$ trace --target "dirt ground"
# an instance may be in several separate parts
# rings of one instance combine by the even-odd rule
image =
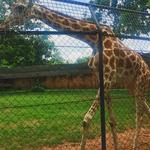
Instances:
[[[134,131],[132,130],[127,130],[127,131],[123,133],[119,133],[118,135],[119,139],[120,150],[132,150],[133,141]],[[139,140],[138,146],[137,150],[150,150],[150,129],[141,129]],[[39,149],[42,150],[78,150],[80,149],[80,145],[78,142],[77,144],[73,143],[64,143],[64,144],[53,147],[46,147]],[[100,138],[96,138],[98,139],[88,140],[86,146],[86,150],[101,150],[101,145]],[[110,134],[108,134],[106,135],[107,141],[107,150],[114,150],[112,142],[112,139]]]

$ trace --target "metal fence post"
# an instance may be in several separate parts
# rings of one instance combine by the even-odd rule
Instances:
[[[103,45],[102,40],[103,34],[102,36],[102,31],[99,31],[98,36],[99,34],[99,47],[98,45],[99,49],[99,80],[100,96],[100,108],[101,112],[100,110],[101,120],[101,136],[102,146],[102,150],[106,150],[106,128],[105,123],[106,125],[105,116],[105,109],[104,94],[104,74],[103,69],[104,71],[103,60]]]
[[[92,8],[92,4],[89,8],[93,18],[96,24],[97,28],[97,32],[99,40],[98,46],[99,58],[99,84],[100,94],[99,92],[100,96],[99,94],[100,100],[100,108],[101,124],[101,144],[102,142],[101,148],[102,150],[106,150],[106,128],[105,123],[106,125],[105,120],[105,109],[104,94],[104,74],[103,69],[104,71],[103,67],[104,69],[103,64],[103,41],[102,43],[103,34],[99,26],[99,23]]]

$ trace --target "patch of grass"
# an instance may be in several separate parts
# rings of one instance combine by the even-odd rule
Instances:
[[[85,114],[89,108],[91,104],[93,99],[95,98],[96,90],[51,90],[43,92],[26,92],[28,91],[20,92],[0,92],[0,149],[4,148],[8,150],[18,150],[33,149],[38,147],[49,146],[58,144],[62,143],[66,141],[73,142],[79,142],[81,138],[82,128],[82,121]],[[119,132],[123,131],[127,128],[133,128],[134,126],[135,111],[134,102],[131,96],[128,95],[127,91],[123,90],[113,90],[112,94],[113,104],[113,108],[114,112],[117,117],[117,128]],[[99,113],[98,111],[93,120],[91,127],[89,138],[93,138],[96,136],[100,135],[100,129],[99,125],[100,121]],[[108,118],[108,114],[106,112],[106,118]]]

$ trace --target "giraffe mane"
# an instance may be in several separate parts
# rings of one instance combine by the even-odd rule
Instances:
[[[34,4],[41,7],[42,8],[44,8],[48,10],[63,16],[68,18],[71,19],[75,20],[76,21],[81,21],[92,24],[96,24],[92,21],[88,20],[78,19],[69,15],[63,13],[58,11],[56,11],[46,7],[46,6],[38,4]],[[99,23],[100,28],[101,27],[105,27],[109,29],[111,28],[107,25]]]
[[[86,23],[95,24],[93,21],[86,20],[80,19],[78,19],[69,15],[63,13],[58,11],[54,10],[51,9],[46,7],[46,6],[38,4],[33,4],[36,6],[40,6],[42,8],[46,9],[50,11],[58,14],[59,15],[61,15],[68,18],[69,19],[73,19],[75,21],[82,21]]]

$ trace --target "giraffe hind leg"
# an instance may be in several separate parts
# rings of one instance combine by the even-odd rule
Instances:
[[[109,119],[110,123],[109,121],[110,124],[112,136],[114,145],[114,149],[117,150],[119,150],[118,135],[117,137],[116,123],[112,110],[112,104],[111,99],[108,95],[106,98],[106,102],[109,115]]]
[[[150,107],[146,100],[145,99],[143,106],[144,104],[144,111],[147,115],[149,118],[150,120]]]
[[[140,141],[138,141],[140,133],[141,126],[144,112],[144,108],[142,103],[138,104],[138,102],[136,102],[136,126],[134,138],[133,145],[133,150],[138,150],[138,142]]]

